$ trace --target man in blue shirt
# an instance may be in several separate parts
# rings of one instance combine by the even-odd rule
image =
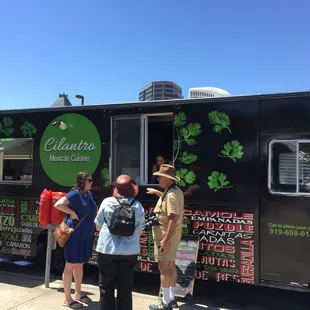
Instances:
[[[134,181],[127,175],[122,175],[117,178],[112,197],[104,199],[101,205],[97,215],[94,221],[99,232],[99,236],[96,250],[98,254],[99,283],[100,295],[100,310],[116,310],[114,292],[115,286],[117,289],[117,310],[132,310],[132,290],[135,265],[137,261],[137,257],[140,252],[139,238],[145,223],[144,209],[140,202],[133,199],[138,193],[138,187]],[[109,229],[115,208],[121,203],[126,203],[130,205],[134,213],[135,219],[134,233],[130,236],[121,236],[112,234]]]

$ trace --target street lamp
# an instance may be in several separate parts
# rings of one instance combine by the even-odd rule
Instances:
[[[76,95],[75,97],[79,99],[81,99],[81,105],[84,105],[84,96],[80,95]]]

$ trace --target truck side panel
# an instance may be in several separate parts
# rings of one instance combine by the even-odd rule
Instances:
[[[310,139],[310,118],[309,97],[301,96],[293,98],[286,98],[274,100],[266,99],[261,101],[260,106],[260,212],[260,252],[261,280],[264,282],[277,282],[287,284],[294,282],[300,284],[308,284],[310,276],[309,263],[308,259],[310,234],[310,218],[309,197],[295,196],[287,194],[281,196],[281,186],[278,193],[271,194],[268,188],[268,159],[271,154],[268,150],[269,143],[274,140],[287,140]],[[282,169],[283,181],[278,185],[286,186],[290,190],[291,185],[284,185],[288,181],[284,178],[286,173],[293,173],[296,168],[295,158],[291,167],[286,164],[281,168],[279,160],[274,161],[277,169]]]

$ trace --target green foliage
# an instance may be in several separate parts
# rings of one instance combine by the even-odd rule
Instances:
[[[9,117],[3,117],[2,122],[0,122],[0,135],[2,135],[6,137],[9,137],[14,131],[15,130],[11,127],[13,124],[13,120]]]
[[[185,168],[182,168],[176,171],[176,175],[180,180],[176,182],[180,187],[183,187],[187,185],[188,184],[192,184],[195,182],[196,178],[196,176],[194,172],[189,170]]]
[[[26,121],[24,122],[22,122],[21,128],[21,132],[24,137],[31,137],[36,134],[37,130],[36,126],[30,122]]]
[[[235,140],[234,141],[226,143],[224,146],[224,148],[221,152],[222,155],[220,155],[218,156],[226,157],[230,158],[233,162],[236,162],[236,160],[242,158],[243,154],[244,154],[242,150],[243,150],[243,146],[241,145],[239,141]]]
[[[109,169],[107,168],[103,168],[101,171],[101,177],[103,180],[103,186],[107,188],[110,188],[110,184]]]
[[[182,152],[181,157],[181,161],[185,164],[190,164],[194,162],[198,159],[198,156],[195,154],[186,152]]]
[[[231,183],[226,179],[226,175],[217,171],[213,171],[209,177],[208,178],[209,182],[208,183],[209,188],[214,190],[214,192],[216,192],[222,188],[227,188],[232,186],[227,186]]]
[[[212,130],[216,133],[222,134],[223,130],[228,130],[230,134],[232,133],[230,127],[230,118],[226,113],[215,110],[208,113],[208,117],[209,121],[213,126]],[[226,157],[230,159],[234,162],[243,157],[243,147],[238,140],[234,140],[226,143],[218,156],[222,157]],[[208,178],[208,187],[216,192],[223,188],[227,188],[231,187],[230,182],[227,178],[225,174],[218,171],[213,171]]]
[[[176,138],[173,144],[175,156],[173,160],[173,165],[177,159],[183,164],[188,165],[193,163],[198,160],[198,155],[185,151],[181,152],[184,148],[184,143],[188,146],[195,145],[197,142],[195,138],[201,133],[201,125],[197,123],[192,123],[186,124],[187,118],[186,114],[184,112],[180,112],[174,116],[174,127],[176,134]],[[183,187],[187,185],[193,184],[196,179],[196,176],[194,172],[184,168],[182,168],[176,172],[178,177],[181,179],[177,182],[179,186]]]
[[[189,123],[186,128],[184,126],[181,131],[184,141],[189,145],[193,145],[197,143],[198,142],[194,139],[192,138],[198,136],[201,132],[201,128],[200,124],[196,123]]]
[[[222,130],[227,129],[231,134],[231,131],[229,127],[230,125],[230,120],[228,116],[228,115],[223,112],[221,112],[214,110],[216,111],[213,111],[209,112],[208,118],[210,123],[213,125],[214,125],[213,130],[214,132],[222,134]]]
[[[181,112],[181,113],[176,114],[174,118],[174,126],[179,127],[180,127],[186,124],[186,118],[187,118],[185,113]]]

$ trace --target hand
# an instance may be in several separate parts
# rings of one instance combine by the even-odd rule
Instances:
[[[157,194],[158,190],[157,190],[153,188],[147,188],[146,191],[147,189],[147,194],[153,194],[151,195],[156,194]]]
[[[79,220],[78,216],[77,215],[73,210],[72,213],[70,215],[70,219],[73,220]]]
[[[162,252],[169,247],[170,242],[168,242],[165,238],[161,240],[160,243],[160,252]]]

